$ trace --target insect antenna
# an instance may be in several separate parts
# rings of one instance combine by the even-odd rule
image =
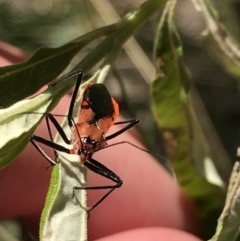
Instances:
[[[160,162],[161,164],[168,173],[174,177],[175,177],[175,174],[173,169],[171,165],[168,160],[161,155],[156,153],[152,153],[152,152],[138,146],[128,141],[120,141],[122,142],[118,142],[111,144],[110,144],[102,148],[103,149],[96,150],[96,152],[102,150],[107,149],[107,148],[123,144],[129,144],[129,145],[134,147],[153,156],[158,157],[158,160],[162,160]]]

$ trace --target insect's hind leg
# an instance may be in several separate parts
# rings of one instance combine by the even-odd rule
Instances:
[[[109,189],[107,193],[102,196],[95,204],[88,209],[88,212],[92,211],[95,208],[105,199],[117,188],[121,187],[123,183],[123,181],[112,171],[102,164],[95,160],[91,158],[83,164],[92,171],[106,178],[111,180],[117,184],[113,185],[98,186],[84,187],[79,187],[75,186],[73,189],[73,197],[74,195],[74,191],[77,190],[92,190]]]

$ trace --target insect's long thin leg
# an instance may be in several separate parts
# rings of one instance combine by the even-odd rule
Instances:
[[[62,151],[68,153],[70,153],[70,150],[55,143],[54,144],[52,131],[50,123],[50,120],[55,127],[64,141],[66,142],[64,143],[70,144],[70,142],[67,137],[64,131],[58,122],[55,118],[51,113],[47,113],[45,118],[48,132],[49,133],[50,141],[39,136],[33,135],[30,137],[30,141],[40,154],[49,162],[51,166],[56,164],[57,162],[56,160],[58,156],[58,154],[56,150]],[[37,143],[37,142],[41,143],[50,147],[54,150],[55,160],[53,161],[44,151]]]
[[[34,140],[34,139],[31,138],[30,141],[37,150],[50,164],[52,166],[56,164],[56,161],[52,160],[44,151]]]
[[[33,135],[30,138],[30,140],[33,145],[39,152],[51,165],[55,165],[56,163],[56,161],[53,161],[41,148],[37,143],[38,142],[50,147],[56,150],[70,154],[70,149],[64,147],[52,141],[47,140],[39,136]]]
[[[120,135],[121,134],[134,126],[139,123],[139,120],[137,119],[130,119],[128,120],[122,121],[114,123],[114,125],[129,123],[128,125],[124,127],[120,130],[106,137],[106,141],[110,140]]]
[[[55,118],[51,113],[48,113],[46,116],[46,123],[49,135],[51,141],[53,142],[53,136],[51,127],[50,122],[51,121],[66,144],[70,144],[70,142],[63,129]],[[55,148],[54,150],[53,148],[55,157],[55,163],[57,158],[58,156],[58,154]]]
[[[51,141],[53,141],[53,136],[50,123],[49,122],[49,118],[52,122],[52,123],[57,122],[57,126],[58,124],[58,123],[54,117],[54,120],[51,120],[52,119],[51,114],[47,114],[45,118],[48,131],[49,135]],[[55,162],[56,162],[58,155],[57,151],[54,149],[53,149],[55,157]],[[40,153],[41,153],[41,152],[38,145],[36,143],[32,142],[33,144]],[[48,157],[47,154],[45,158],[48,160],[50,159]]]
[[[70,154],[70,149],[67,148],[52,141],[50,141],[46,139],[39,136],[33,135],[30,137],[32,138],[30,139],[43,144],[57,150],[58,151],[59,151]]]
[[[62,77],[56,82],[52,84],[49,84],[49,87],[53,86],[62,81],[69,78],[74,76],[77,75],[77,78],[74,90],[72,95],[72,99],[70,103],[68,114],[68,123],[71,128],[73,126],[72,122],[73,110],[77,95],[78,91],[79,88],[82,81],[83,73],[81,70],[77,70],[77,71],[67,74]]]
[[[49,119],[55,127],[62,138],[66,144],[70,144],[71,143],[63,129],[54,116],[50,113],[49,112],[46,116],[46,121],[49,134],[51,141],[53,141],[53,137],[51,129],[49,122]]]
[[[80,85],[82,81],[83,74],[82,71],[79,71],[78,74],[74,90],[72,96],[72,97],[69,108],[68,115],[67,114],[68,118],[68,124],[71,128],[73,125],[72,121],[73,115],[73,113],[74,105],[76,101],[77,96]]]
[[[58,122],[54,116],[50,113],[46,114],[46,122],[49,135],[51,141],[45,139],[39,136],[33,135],[31,136],[30,140],[31,142],[34,146],[50,163],[52,165],[56,163],[56,161],[54,161],[48,156],[46,154],[40,147],[36,142],[39,142],[48,146],[54,149],[54,153],[56,158],[58,156],[57,151],[61,151],[66,153],[70,153],[70,150],[56,143],[54,143],[53,138],[52,129],[51,131],[50,121],[51,121],[66,144],[70,144],[71,143],[63,129]],[[83,74],[82,71],[78,71],[67,75],[60,79],[60,81],[64,79],[68,78],[77,74],[78,75],[75,87],[73,93],[67,117],[68,121],[68,125],[71,127],[75,124],[72,116],[73,114],[73,110],[77,95],[82,79]]]
[[[106,189],[110,189],[107,193],[94,204],[88,211],[90,211],[94,209],[96,207],[113,191],[117,188],[121,187],[123,183],[121,179],[112,171],[102,164],[95,160],[91,158],[83,164],[92,171],[106,178],[111,180],[117,184],[113,185],[98,186],[86,187],[77,187],[75,186],[73,190],[82,190],[80,189],[89,190]]]
[[[116,185],[110,189],[104,196],[103,194],[103,197],[96,202],[93,206],[89,207],[87,211],[89,212],[93,210],[95,208],[103,201],[117,188],[121,187]]]

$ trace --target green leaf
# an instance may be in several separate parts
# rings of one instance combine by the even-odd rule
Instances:
[[[0,110],[0,168],[4,167],[9,164],[10,164],[13,159],[15,159],[29,141],[29,138],[34,131],[37,126],[44,116],[45,115],[35,114],[31,112],[46,113],[51,111],[56,105],[61,98],[69,89],[74,83],[74,79],[66,81],[62,81],[56,85],[49,88],[47,90],[35,97],[30,99],[24,100],[15,104],[8,108]]]
[[[108,54],[108,55],[101,67],[107,69],[111,64],[111,67],[118,56],[121,49],[125,43],[149,18],[162,8],[167,1],[168,0],[149,0],[144,2],[137,8],[127,14],[118,24],[116,31],[111,34],[105,39],[90,53],[74,68],[74,70],[81,69],[88,70],[89,67],[93,67],[92,58],[94,57],[96,62],[99,62],[104,56]],[[102,83],[104,78],[100,78],[100,82]],[[108,71],[102,71],[105,73]]]
[[[112,25],[99,29],[93,31],[64,46],[54,49],[43,49],[38,51],[29,60],[24,63],[12,66],[5,67],[0,70],[0,106],[7,106],[15,102],[32,94],[59,74],[69,62],[69,61],[77,51],[92,40],[105,34],[110,33],[108,37],[102,41],[99,45],[80,62],[75,69],[80,69],[85,72],[90,69],[95,65],[109,52],[110,61],[115,61],[116,57],[116,49],[119,50],[127,40],[143,23],[163,5],[165,1],[150,0],[145,2],[137,9],[127,14],[123,20],[117,25]],[[51,88],[54,90],[57,85],[60,89],[63,83],[69,82],[69,86],[62,91],[59,95],[53,92],[53,96],[38,97],[18,103],[12,107],[0,111],[0,135],[3,136],[7,133],[11,133],[0,142],[1,149],[0,154],[1,160],[0,167],[4,167],[11,162],[10,158],[15,158],[28,142],[28,138],[42,118],[33,118],[32,115],[22,116],[24,112],[40,112],[44,113],[51,111],[58,101],[74,83],[72,80],[65,80]],[[17,129],[16,133],[8,131]],[[38,78],[38,82],[35,82],[36,78]],[[24,82],[27,78],[28,83]],[[55,68],[50,64],[54,64]],[[61,60],[64,62],[60,64]],[[51,68],[53,70],[50,74]],[[10,154],[9,150],[12,150]]]
[[[157,69],[157,77],[151,86],[152,104],[153,113],[162,131],[166,142],[166,146],[173,168],[176,173],[177,178],[180,184],[193,199],[198,206],[203,219],[205,236],[209,238],[213,232],[216,221],[219,215],[224,202],[223,197],[219,189],[206,181],[195,169],[193,165],[192,146],[191,115],[188,108],[189,102],[188,93],[190,86],[190,80],[188,72],[185,67],[182,58],[182,45],[175,27],[173,18],[176,1],[173,0],[168,2],[163,13],[158,29],[155,46],[155,53]]]
[[[88,215],[87,213],[86,190],[81,190],[75,191],[73,196],[73,186],[86,186],[86,168],[80,164],[80,159],[79,155],[65,154],[59,151],[58,164],[56,164],[52,173],[51,181],[44,209],[41,216],[40,229],[40,240],[87,240],[87,219]],[[65,117],[65,119],[62,125],[67,136],[71,136],[71,131]],[[80,99],[79,97],[74,108],[74,118],[78,117],[80,103]],[[59,144],[67,146],[58,134],[57,134],[53,141]]]
[[[4,67],[0,68],[0,107],[5,108],[33,94],[37,91],[43,86],[47,84],[53,80],[67,67],[74,56],[85,46],[92,41],[104,35],[111,33],[115,29],[116,25],[111,25],[106,27],[100,28],[84,35],[74,40],[69,43],[57,48],[43,48],[39,49],[25,62],[18,64]]]
[[[76,200],[81,200],[80,205],[74,200],[69,199],[73,185],[79,185],[76,180],[83,185],[85,185],[84,175],[80,181],[81,174],[74,173],[79,167],[79,162],[71,162],[72,155],[65,158],[61,153],[60,157],[61,159],[59,163],[54,169],[51,183],[45,207],[41,219],[41,226],[40,235],[41,239],[50,238],[50,240],[59,240],[60,238],[64,240],[84,240],[84,238],[86,227],[86,213],[84,209],[86,206],[85,192],[81,191],[81,196]],[[110,35],[102,42],[90,53],[81,62],[75,69],[81,68],[79,69],[87,70],[100,60],[108,53],[110,53],[103,65],[106,66],[113,63],[115,60],[119,51],[124,43],[132,34],[147,18],[140,17],[141,15],[148,14],[148,16],[152,14],[163,4],[158,1],[148,1],[144,4],[145,8],[142,5],[138,10],[128,15],[128,22],[121,24],[116,32]],[[64,144],[60,142],[58,138],[56,143]],[[135,12],[135,16],[129,17]],[[81,227],[82,223],[84,227]]]
[[[75,197],[71,199],[73,186],[84,186],[86,181],[86,175],[81,173],[86,169],[79,167],[79,158],[73,161],[74,155],[69,156],[59,153],[61,159],[58,165],[55,166],[52,174],[52,178],[45,207],[41,219],[41,226],[40,235],[42,240],[48,239],[53,240],[82,240],[86,239],[86,202],[85,191],[81,191],[77,192]],[[8,165],[11,161],[21,151],[36,127],[43,117],[36,115],[30,112],[40,112],[45,113],[49,112],[55,107],[59,100],[75,83],[75,79],[71,78],[61,81],[34,98],[17,103],[6,109],[0,111],[0,136],[4,136],[0,143],[0,167]],[[117,29],[105,39],[90,53],[85,58],[76,68],[85,72],[90,69],[104,57],[109,53],[104,63],[104,67],[110,63],[111,64],[115,61],[123,45],[146,20],[162,7],[166,0],[161,1],[157,0],[150,0],[145,2],[138,8],[129,13],[117,26]],[[45,61],[49,50],[45,50],[43,57],[39,52],[36,60],[21,64],[16,66],[16,73],[9,67],[3,71],[2,77],[5,79],[10,75],[9,80],[2,83],[6,93],[0,93],[0,105],[4,107],[12,104],[21,99],[34,93],[38,88],[51,80],[62,71],[55,70],[50,75],[47,70],[52,67],[49,61]],[[82,45],[77,43],[72,47],[67,48],[68,54],[63,62],[68,62],[72,55],[84,46],[85,42],[83,40]],[[56,69],[59,67],[63,68],[64,64],[57,64],[65,56],[60,54],[52,61]],[[38,63],[42,56],[47,67],[33,65]],[[38,76],[37,85],[33,76],[42,73],[46,76]],[[21,71],[24,77],[16,75]],[[63,49],[60,47],[57,52],[65,49],[63,45]],[[6,136],[9,130],[11,135]],[[50,59],[54,56],[51,52]],[[24,84],[26,79],[29,84]],[[26,75],[24,71],[31,73]],[[10,154],[8,148],[12,148]],[[10,89],[13,85],[14,90]],[[33,66],[28,68],[29,64]],[[39,72],[38,68],[42,69]],[[17,79],[19,83],[15,81]]]
[[[232,241],[239,240],[239,236],[238,238],[240,232],[239,228],[240,224],[240,216],[239,218],[240,210],[240,195],[239,191],[240,185],[240,164],[239,162],[235,162],[231,175],[229,183],[227,195],[225,205],[221,215],[218,220],[218,223],[215,235],[208,241],[223,241],[230,240]]]
[[[40,225],[40,240],[87,240],[87,216],[86,206],[87,208],[86,199],[86,190],[76,190],[73,197],[73,186],[86,186],[86,172],[85,167],[79,165],[79,156],[73,162],[73,155],[69,157],[69,155],[64,158],[62,156],[60,163],[55,166],[52,175],[51,182],[44,209],[42,213]]]
[[[52,49],[47,48],[38,50],[29,60],[21,64],[5,67],[0,69],[0,73],[5,73],[0,80],[0,92],[6,91],[6,93],[2,93],[1,95],[0,102],[2,99],[4,104],[9,104],[19,100],[20,98],[24,98],[31,94],[33,94],[38,88],[52,80],[53,76],[56,77],[68,64],[70,59],[76,54],[78,50],[92,40],[114,30],[116,25],[111,25],[106,27],[95,30],[82,36],[68,44],[58,48]],[[0,141],[0,168],[4,167],[12,162],[28,143],[30,135],[32,134],[42,119],[43,115],[32,114],[32,112],[47,113],[51,111],[56,105],[60,99],[75,83],[76,76],[72,77],[61,81],[38,96],[17,103],[8,108],[0,110],[0,136],[3,137]],[[30,76],[33,80],[33,76],[38,72],[38,86],[32,81],[27,84],[23,85],[22,81],[26,82],[24,76]],[[49,65],[52,62],[56,62],[54,70]],[[96,60],[92,57],[92,62],[96,64]],[[11,82],[15,79],[20,80],[17,82]],[[65,60],[60,60],[65,57]]]
[[[87,240],[87,233],[86,190],[76,191],[73,198],[73,186],[86,186],[86,168],[79,165],[79,155],[70,155],[59,153],[59,164],[56,164],[52,173],[51,183],[41,219],[40,232],[41,240]],[[0,136],[6,136],[0,139],[0,167],[6,166],[14,159],[27,143],[32,133],[44,116],[39,113],[46,113],[51,111],[56,105],[58,101],[75,82],[74,79],[61,80],[62,81],[55,85],[50,87],[45,91],[39,95],[31,99],[19,102],[6,109],[0,110]],[[64,145],[64,144],[57,134],[55,142]],[[74,116],[77,116],[79,99],[75,106]],[[64,131],[70,136],[70,128]],[[31,113],[32,112],[39,112],[37,113]],[[67,125],[65,121],[65,127]]]
[[[205,31],[203,33],[204,44],[207,52],[218,64],[224,68],[226,72],[239,79],[240,75],[240,47],[236,40],[229,34],[223,23],[219,18],[218,14],[214,7],[209,0],[195,0],[196,7],[202,12],[205,18],[207,26]]]

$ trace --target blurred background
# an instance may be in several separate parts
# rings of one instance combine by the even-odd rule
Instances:
[[[207,27],[201,12],[197,12],[191,0],[180,0],[176,10],[176,24],[184,46],[184,59],[192,77],[193,90],[191,94],[194,101],[194,107],[199,119],[201,119],[201,128],[207,132],[208,145],[214,150],[220,163],[225,171],[224,175],[226,180],[230,173],[230,167],[236,159],[236,152],[240,142],[240,100],[238,79],[227,73],[215,60],[207,50],[203,43],[201,33]],[[56,47],[94,29],[117,21],[121,17],[144,2],[139,0],[123,1],[75,0],[44,0],[40,1],[34,0],[0,0],[0,36],[1,40],[16,46],[31,55],[39,47]],[[109,76],[106,83],[111,93],[120,104],[121,112],[125,117],[138,117],[141,121],[139,129],[145,143],[152,152],[164,155],[164,146],[161,135],[161,128],[158,128],[151,113],[149,88],[147,83],[150,81],[149,72],[154,76],[154,69],[151,63],[154,37],[160,16],[160,12],[146,23],[135,35],[140,51],[137,45],[133,45],[132,49],[137,52],[142,63],[137,68],[134,60],[130,60],[128,50],[123,51],[115,65],[114,69]],[[225,25],[230,33],[237,41],[240,39],[239,16],[240,1],[216,1],[214,3],[219,12],[220,19]],[[94,43],[83,50],[73,62],[73,66],[98,44]]]

